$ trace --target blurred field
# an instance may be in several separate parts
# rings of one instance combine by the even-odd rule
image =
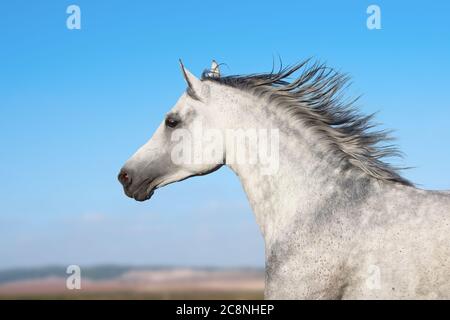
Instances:
[[[94,292],[70,294],[41,294],[0,295],[0,300],[16,300],[20,299],[29,300],[263,300],[263,292],[262,290],[258,292],[244,292],[240,291],[232,292],[170,292],[151,293],[125,292]]]
[[[253,269],[224,269],[168,268],[132,268],[107,266],[109,267],[94,267],[82,269],[81,290],[67,290],[66,283],[65,267],[52,267],[37,269],[27,269],[0,271],[0,299],[108,299],[159,300],[181,299],[185,300],[206,299],[263,299],[264,275],[263,270]]]

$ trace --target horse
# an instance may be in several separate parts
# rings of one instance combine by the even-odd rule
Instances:
[[[400,174],[401,169],[388,163],[385,158],[399,155],[398,148],[385,143],[391,138],[389,132],[373,128],[373,115],[363,115],[355,105],[355,101],[345,97],[349,77],[323,64],[307,60],[275,71],[245,75],[222,75],[216,61],[198,78],[185,68],[180,59],[181,71],[188,87],[151,137],[123,166],[118,176],[126,195],[138,201],[149,200],[157,188],[192,177],[209,174],[227,165],[240,179],[264,239],[265,249],[265,299],[450,299],[450,193],[446,191],[431,191],[420,189]],[[237,132],[241,143],[231,143],[224,137]],[[199,125],[206,134],[196,135]],[[267,162],[261,154],[271,155]]]

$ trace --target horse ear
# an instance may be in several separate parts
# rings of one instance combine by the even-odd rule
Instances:
[[[180,58],[180,60],[179,61],[184,78],[189,88],[195,92],[200,90],[201,86],[201,81],[196,77],[188,70],[184,67],[183,63]]]
[[[220,76],[220,71],[218,63],[214,60],[212,60],[212,63],[210,71],[208,74],[208,76],[215,78],[219,78]]]

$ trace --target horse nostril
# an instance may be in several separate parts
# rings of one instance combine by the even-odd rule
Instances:
[[[118,179],[120,182],[124,187],[128,187],[131,183],[131,178],[127,172],[122,169],[118,176]]]

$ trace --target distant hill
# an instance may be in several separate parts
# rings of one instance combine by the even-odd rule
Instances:
[[[81,290],[69,290],[66,286],[67,276],[65,266],[50,266],[38,268],[21,268],[0,271],[0,299],[263,299],[264,273],[263,269],[253,268],[173,267],[101,265],[97,266],[81,267]]]
[[[197,271],[227,271],[250,272],[262,272],[262,270],[258,268],[241,267],[231,268],[205,267],[184,267],[162,266],[135,266],[113,265],[97,265],[95,266],[80,266],[83,278],[94,280],[104,280],[113,279],[122,276],[127,273],[133,271],[155,271],[183,269],[191,269]],[[48,266],[28,268],[16,268],[0,270],[0,284],[10,282],[25,280],[38,279],[52,277],[60,277],[65,278],[68,276],[66,272],[67,266],[53,265],[55,266]]]

